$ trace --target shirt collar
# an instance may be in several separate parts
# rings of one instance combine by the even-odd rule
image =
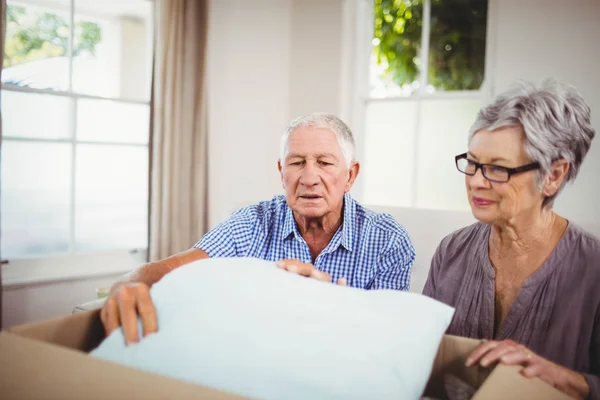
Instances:
[[[352,198],[348,192],[344,196],[344,204],[343,213],[342,230],[341,245],[349,251],[353,251],[354,239],[354,234],[353,230],[356,212],[356,203]],[[296,222],[293,215],[293,212],[286,202],[286,209],[282,231],[282,238],[287,239],[292,233],[297,237],[301,236],[298,231]],[[334,240],[336,235],[335,234],[332,240]]]

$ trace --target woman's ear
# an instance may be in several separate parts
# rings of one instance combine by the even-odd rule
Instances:
[[[564,159],[560,159],[552,163],[549,171],[546,175],[544,183],[543,192],[544,196],[551,196],[557,193],[564,181],[569,170],[570,166],[570,162]]]

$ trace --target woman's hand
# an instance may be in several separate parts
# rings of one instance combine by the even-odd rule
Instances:
[[[302,276],[308,277],[327,282],[332,282],[332,278],[328,273],[317,270],[312,264],[308,263],[303,263],[297,259],[284,259],[286,260],[281,260],[276,263],[278,267],[286,270],[293,273],[296,273]],[[342,277],[335,284],[342,286],[346,286],[347,284],[346,278]]]
[[[519,365],[523,366],[521,373],[524,377],[530,378],[537,377],[563,392],[577,399],[585,399],[590,391],[589,386],[583,375],[554,363],[533,353],[524,346],[510,340],[503,341],[489,341],[484,343],[474,350],[466,361],[466,365],[469,366],[479,363],[482,367],[487,367],[497,362],[507,365]]]

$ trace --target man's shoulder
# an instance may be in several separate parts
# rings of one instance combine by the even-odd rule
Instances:
[[[409,234],[402,224],[395,219],[391,214],[374,211],[362,205],[354,199],[356,224],[364,229],[370,227],[375,230],[388,235],[399,236],[409,238]]]
[[[260,225],[267,223],[276,217],[284,215],[287,208],[287,204],[284,195],[276,195],[270,200],[263,201],[240,208],[231,215],[230,222],[236,224],[249,224],[253,226]]]

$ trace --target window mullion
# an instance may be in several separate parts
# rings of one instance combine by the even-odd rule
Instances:
[[[75,16],[74,18],[75,10],[75,0],[70,0],[70,23],[68,47],[68,91],[69,93],[73,92],[73,70],[74,44],[75,22]]]
[[[78,100],[74,98],[72,99],[71,116],[71,173],[70,196],[70,250],[71,254],[75,252],[75,241],[76,231],[75,233],[76,226],[75,222],[76,214],[76,186],[77,142],[77,114]]]
[[[70,253],[75,253],[75,228],[76,186],[76,156],[77,152],[76,145],[77,115],[77,99],[72,98],[71,103],[70,128],[71,150],[71,171],[70,198],[70,211],[69,215],[70,225]],[[75,20],[75,0],[70,0],[70,29],[68,51],[68,93],[73,93],[73,71]]]
[[[424,0],[423,7],[423,14],[421,38],[420,57],[420,80],[419,89],[417,95],[415,111],[416,113],[414,139],[413,176],[411,192],[411,207],[417,207],[418,197],[419,160],[421,119],[422,97],[427,94],[426,88],[428,83],[428,79],[430,36],[431,6],[431,0]]]
[[[426,94],[426,89],[428,82],[429,57],[430,39],[431,11],[431,0],[424,0],[423,7],[423,13],[421,37],[420,56],[420,61],[419,72],[420,70],[419,89],[418,94],[421,95]]]

